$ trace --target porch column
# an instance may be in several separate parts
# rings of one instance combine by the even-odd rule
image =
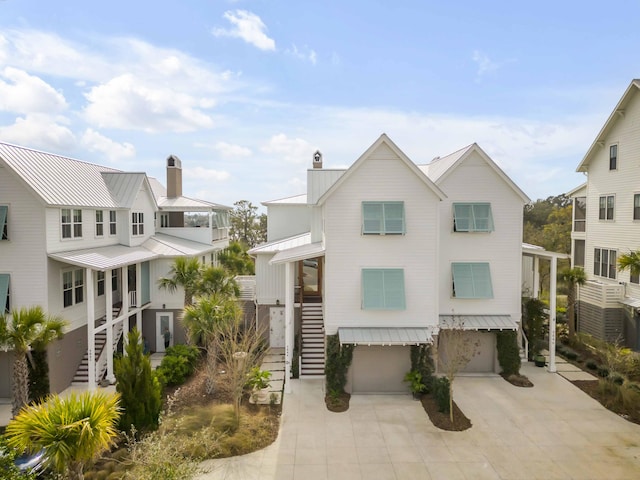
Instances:
[[[106,341],[105,345],[106,353],[106,361],[107,365],[106,378],[110,384],[115,384],[115,379],[113,363],[113,294],[111,282],[110,280],[105,288],[106,294]],[[113,270],[110,269],[105,272],[105,279],[112,279]]]
[[[136,289],[137,307],[138,311],[136,315],[136,327],[140,335],[140,342],[142,342],[142,314],[140,309],[142,304],[141,293],[142,283],[141,274],[141,263],[136,263]]]
[[[539,299],[539,293],[540,273],[539,271],[540,267],[540,263],[539,258],[536,254],[533,258],[533,298]]]
[[[129,309],[128,270],[128,266],[122,266],[122,288],[123,292],[122,297],[122,312],[121,317],[124,316],[122,323],[123,347],[123,355],[126,355],[126,347],[128,343],[129,321],[129,314],[128,316]]]
[[[294,307],[295,269],[295,262],[289,262],[285,264],[285,380],[284,389],[285,393],[291,393],[291,384],[290,380],[294,343]]]
[[[548,368],[549,372],[555,373],[556,371],[555,353],[556,345],[556,315],[557,275],[557,257],[551,257],[550,280],[550,303],[549,326],[549,364]]]
[[[96,373],[95,350],[95,336],[94,332],[95,326],[95,316],[94,293],[93,271],[90,267],[85,269],[86,285],[86,299],[87,311],[86,309],[87,325],[88,353],[88,389],[91,391],[96,389]]]

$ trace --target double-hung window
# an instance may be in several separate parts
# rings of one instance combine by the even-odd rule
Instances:
[[[405,233],[404,202],[400,201],[373,202],[367,201],[362,203],[362,233],[366,235],[400,235]]]
[[[492,215],[491,207],[490,203],[453,203],[453,230],[457,232],[490,232],[494,230],[494,225]]]
[[[452,263],[453,297],[458,298],[493,298],[493,294],[489,263],[483,262],[475,263]]]
[[[612,195],[608,195],[604,196],[599,196],[599,220],[614,220],[614,215],[615,197]]]
[[[110,211],[109,212],[109,234],[112,235],[116,235],[117,231],[117,218],[116,211],[112,210]]]
[[[144,234],[144,217],[142,212],[132,212],[132,235],[136,236]]]
[[[8,205],[0,205],[0,240],[8,240]]]
[[[101,271],[97,271],[97,296],[101,296],[105,294],[105,272]]]
[[[612,279],[616,279],[616,267],[617,251],[603,248],[594,248],[594,275]]]
[[[76,269],[63,272],[63,304],[65,308],[83,302],[84,288],[84,273],[83,269]]]
[[[0,315],[2,315],[10,313],[10,274],[0,274]]]
[[[633,213],[633,220],[640,220],[640,194],[634,194]]]
[[[63,239],[76,238],[82,238],[82,210],[78,209],[61,209],[61,219],[62,237]]]
[[[118,290],[119,280],[119,269],[115,269],[113,270],[112,271],[111,280],[111,284],[112,292],[114,292]]]
[[[406,308],[405,300],[404,279],[404,270],[397,268],[384,268],[370,269],[362,269],[362,309],[373,310],[402,310]]]
[[[95,212],[96,230],[96,236],[101,238],[104,234],[104,212],[101,210],[96,210]]]
[[[573,215],[574,219],[573,230],[575,232],[586,232],[586,197],[575,197],[573,204]]]
[[[617,170],[618,147],[618,144],[614,144],[610,146],[609,171],[610,170]]]

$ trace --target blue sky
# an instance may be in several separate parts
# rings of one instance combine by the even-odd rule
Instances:
[[[184,194],[228,205],[241,198],[259,202],[305,192],[306,171],[316,148],[323,152],[325,167],[343,168],[354,162],[383,131],[414,161],[423,164],[476,141],[532,199],[564,193],[585,180],[575,169],[638,68],[640,2],[608,1],[606,12],[601,2],[420,1],[326,0],[319,2],[269,0],[173,1],[48,2],[29,0],[0,0],[0,140],[132,171],[144,171],[164,182],[164,159],[171,153],[183,159]]]

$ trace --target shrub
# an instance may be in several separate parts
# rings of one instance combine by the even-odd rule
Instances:
[[[620,374],[616,372],[613,372],[608,375],[608,380],[619,386],[623,384],[624,382],[624,377]]]
[[[338,335],[327,335],[327,347],[325,373],[327,391],[331,391],[335,390],[340,392],[344,392],[344,388],[347,380],[346,375],[352,359],[353,349],[353,345],[340,345]]]
[[[432,383],[434,379],[433,374],[434,369],[432,356],[431,345],[427,344],[421,345],[414,345],[410,347],[411,370],[419,372],[421,375],[422,382],[424,385],[424,393],[430,393],[432,388]]]
[[[566,358],[569,360],[575,360],[578,358],[578,354],[574,351],[570,350],[567,350],[565,354]]]
[[[6,445],[4,438],[0,435],[0,471],[3,476],[2,478],[8,480],[31,480],[35,478],[35,475],[20,472],[13,462],[17,452]]]
[[[439,377],[434,380],[432,384],[433,386],[433,394],[438,406],[438,410],[442,413],[449,413],[450,397],[449,380],[445,377]]]
[[[179,344],[166,348],[166,356],[179,356],[184,357],[188,360],[189,364],[195,370],[196,365],[198,360],[200,356],[200,351],[197,346]]]
[[[505,375],[519,375],[521,363],[519,348],[517,342],[517,331],[501,331],[496,334],[497,338],[497,349],[499,362]]]
[[[597,370],[598,366],[596,362],[592,360],[588,360],[585,365],[590,370]]]
[[[183,356],[165,356],[156,371],[158,378],[162,384],[168,386],[175,385],[179,385],[185,382],[188,377],[193,373],[193,369],[190,364],[188,358]]]
[[[597,375],[601,377],[602,378],[607,378],[609,374],[609,369],[605,366],[601,366],[603,365],[597,367]]]

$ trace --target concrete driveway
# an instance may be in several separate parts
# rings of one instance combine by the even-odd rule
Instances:
[[[433,426],[419,403],[408,396],[353,396],[349,412],[332,414],[323,406],[323,380],[292,381],[293,394],[286,394],[280,434],[275,443],[264,450],[240,457],[203,462],[203,467],[210,469],[200,479],[276,479],[280,480],[351,479],[373,480],[378,479],[546,479],[610,479],[640,479],[640,426],[628,422],[608,411],[560,376],[528,364],[522,370],[536,385],[532,388],[516,388],[499,377],[459,377],[455,383],[455,400],[474,425],[466,432],[444,432]]]

